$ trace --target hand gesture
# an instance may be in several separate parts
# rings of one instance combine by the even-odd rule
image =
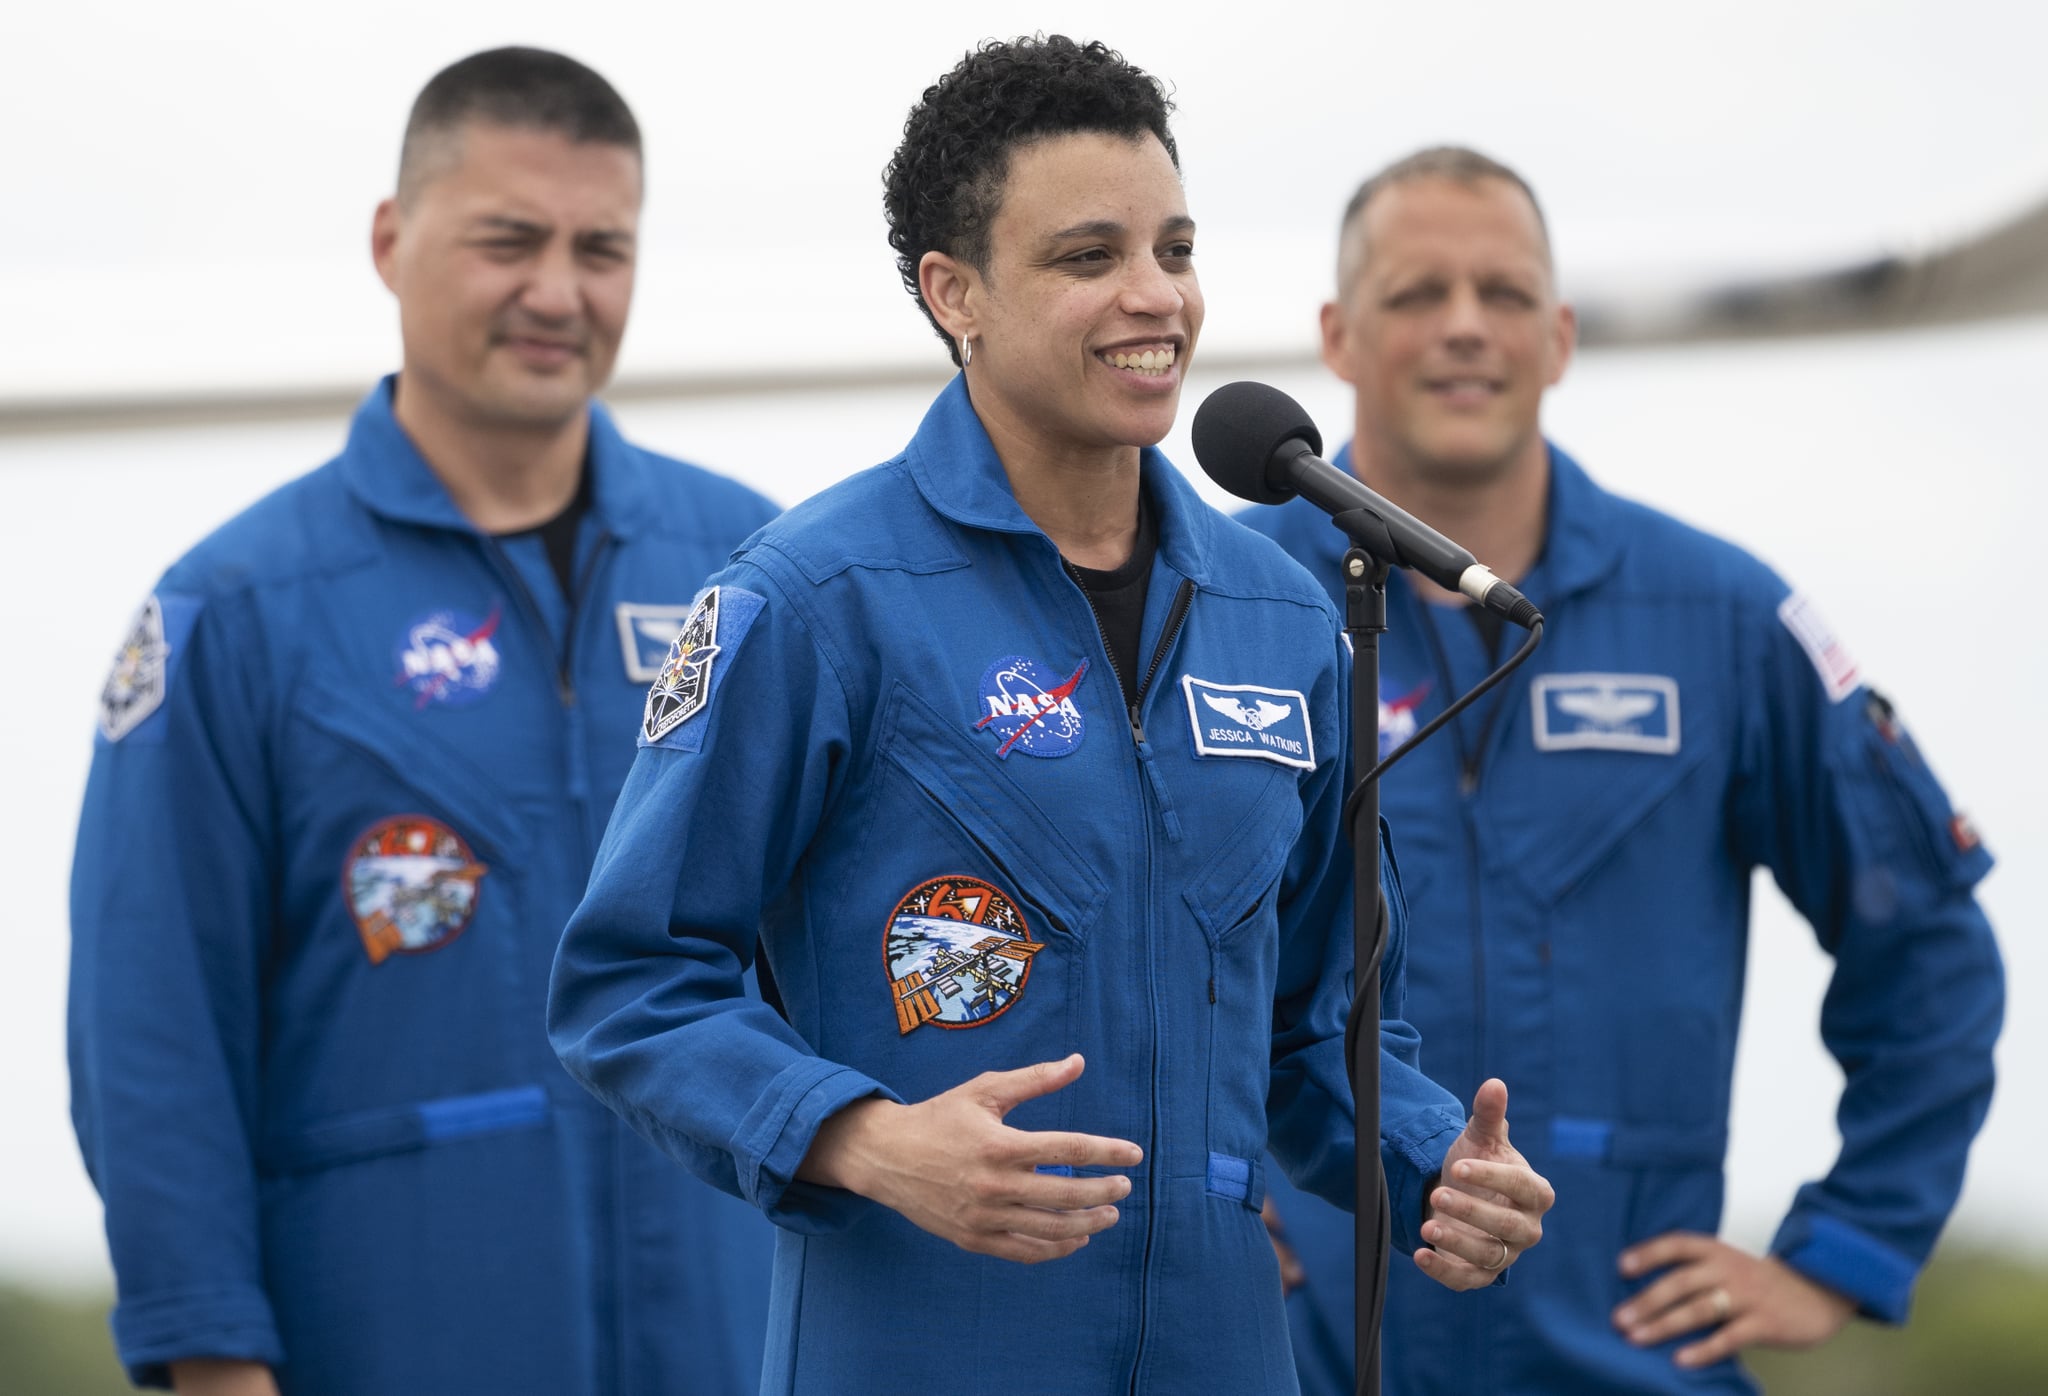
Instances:
[[[1422,1236],[1430,1244],[1414,1253],[1415,1263],[1430,1277],[1454,1291],[1488,1286],[1524,1251],[1542,1239],[1541,1218],[1555,1202],[1553,1189],[1509,1142],[1506,1114],[1508,1091],[1499,1079],[1489,1079],[1480,1087],[1468,1125],[1446,1154],[1438,1185],[1427,1200]]]
[[[1134,1142],[1076,1133],[1019,1131],[1003,1123],[1006,1113],[1025,1101],[1051,1094],[1079,1079],[1085,1064],[1079,1055],[1009,1071],[987,1072],[924,1102],[905,1106],[881,1099],[859,1100],[836,1113],[822,1125],[798,1173],[798,1178],[843,1187],[894,1209],[923,1230],[975,1252],[1029,1264],[1068,1256],[1119,1219],[1116,1202],[1130,1193],[1130,1180],[1121,1174],[1069,1177],[1035,1172],[1040,1165],[1127,1168],[1142,1162],[1143,1152]]]
[[[1636,1278],[1661,1269],[1667,1272],[1613,1312],[1612,1320],[1636,1346],[1651,1346],[1685,1334],[1703,1332],[1706,1336],[1675,1351],[1674,1361],[1679,1367],[1694,1368],[1718,1363],[1751,1346],[1797,1349],[1815,1347],[1837,1333],[1855,1312],[1853,1301],[1803,1276],[1774,1257],[1755,1257],[1712,1236],[1673,1231],[1626,1250],[1618,1260],[1622,1274]]]

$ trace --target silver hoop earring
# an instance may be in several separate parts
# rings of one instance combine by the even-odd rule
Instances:
[[[973,341],[971,337],[963,335],[960,340],[961,360],[961,366],[963,370],[971,363],[973,351]]]

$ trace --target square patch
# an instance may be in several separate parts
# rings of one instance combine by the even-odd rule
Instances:
[[[1580,673],[1541,675],[1534,680],[1531,690],[1535,746],[1544,751],[1598,749],[1674,755],[1680,748],[1679,696],[1676,681],[1668,676],[1637,674]]]
[[[670,649],[691,614],[692,606],[660,605],[621,602],[615,607],[615,614],[627,679],[637,684],[650,684],[659,677]]]
[[[1184,675],[1181,681],[1186,699],[1197,756],[1252,757],[1312,771],[1316,763],[1305,695],[1299,691],[1240,684],[1221,684]]]

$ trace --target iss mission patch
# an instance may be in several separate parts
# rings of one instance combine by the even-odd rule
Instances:
[[[1004,1013],[1024,993],[1035,954],[1040,950],[1014,900],[986,880],[966,875],[948,875],[922,881],[898,902],[885,929],[884,958],[901,1035],[927,1024],[949,1029],[981,1026]]]
[[[392,954],[422,953],[442,947],[460,935],[472,918],[479,899],[479,882],[489,869],[476,860],[466,841],[446,824],[425,815],[409,814],[383,819],[357,836],[344,867],[342,889],[372,965],[381,964]]]
[[[979,688],[979,710],[974,730],[992,734],[997,740],[996,755],[1005,760],[1015,751],[1041,758],[1063,757],[1077,750],[1085,734],[1085,718],[1073,696],[1089,668],[1086,659],[1066,678],[1023,655],[1009,655],[993,661],[984,672]]]

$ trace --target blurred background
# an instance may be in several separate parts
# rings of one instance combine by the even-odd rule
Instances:
[[[1899,710],[2002,861],[1982,891],[2007,955],[2011,995],[2000,1088],[1956,1219],[1905,1333],[1856,1329],[1824,1351],[1763,1368],[1785,1392],[2048,1390],[2048,1210],[2040,1206],[2048,964],[2040,717],[2048,673],[2030,568],[2048,461],[2048,231],[2026,216],[2048,198],[2048,7],[1976,0],[1648,5],[1602,0],[1216,5],[537,5],[512,0],[281,6],[192,0],[10,8],[0,22],[5,179],[0,205],[0,625],[10,675],[0,729],[0,837],[12,927],[0,990],[0,1083],[10,1123],[0,1165],[0,1392],[121,1390],[103,1326],[109,1283],[97,1207],[69,1132],[63,1048],[67,875],[98,690],[113,646],[159,572],[212,525],[338,448],[351,403],[397,361],[396,315],[367,258],[370,210],[390,186],[406,109],[424,79],[462,53],[513,41],[561,48],[603,71],[634,105],[646,134],[649,182],[638,297],[613,404],[628,434],[793,501],[900,448],[948,366],[899,285],[879,217],[879,177],[912,100],[978,38],[1042,30],[1103,38],[1170,82],[1209,315],[1169,454],[1194,472],[1185,427],[1202,395],[1232,377],[1266,377],[1308,405],[1333,444],[1348,433],[1349,398],[1314,362],[1316,306],[1329,294],[1337,214],[1362,175],[1421,144],[1467,142],[1522,169],[1546,203],[1567,294],[1583,307],[1592,339],[1552,402],[1546,428],[1606,484],[1743,542],[1813,596]],[[1815,1037],[1828,962],[1769,885],[1759,889],[1730,1164],[1728,1234],[1761,1247],[1796,1187],[1832,1159],[1838,1074]]]

